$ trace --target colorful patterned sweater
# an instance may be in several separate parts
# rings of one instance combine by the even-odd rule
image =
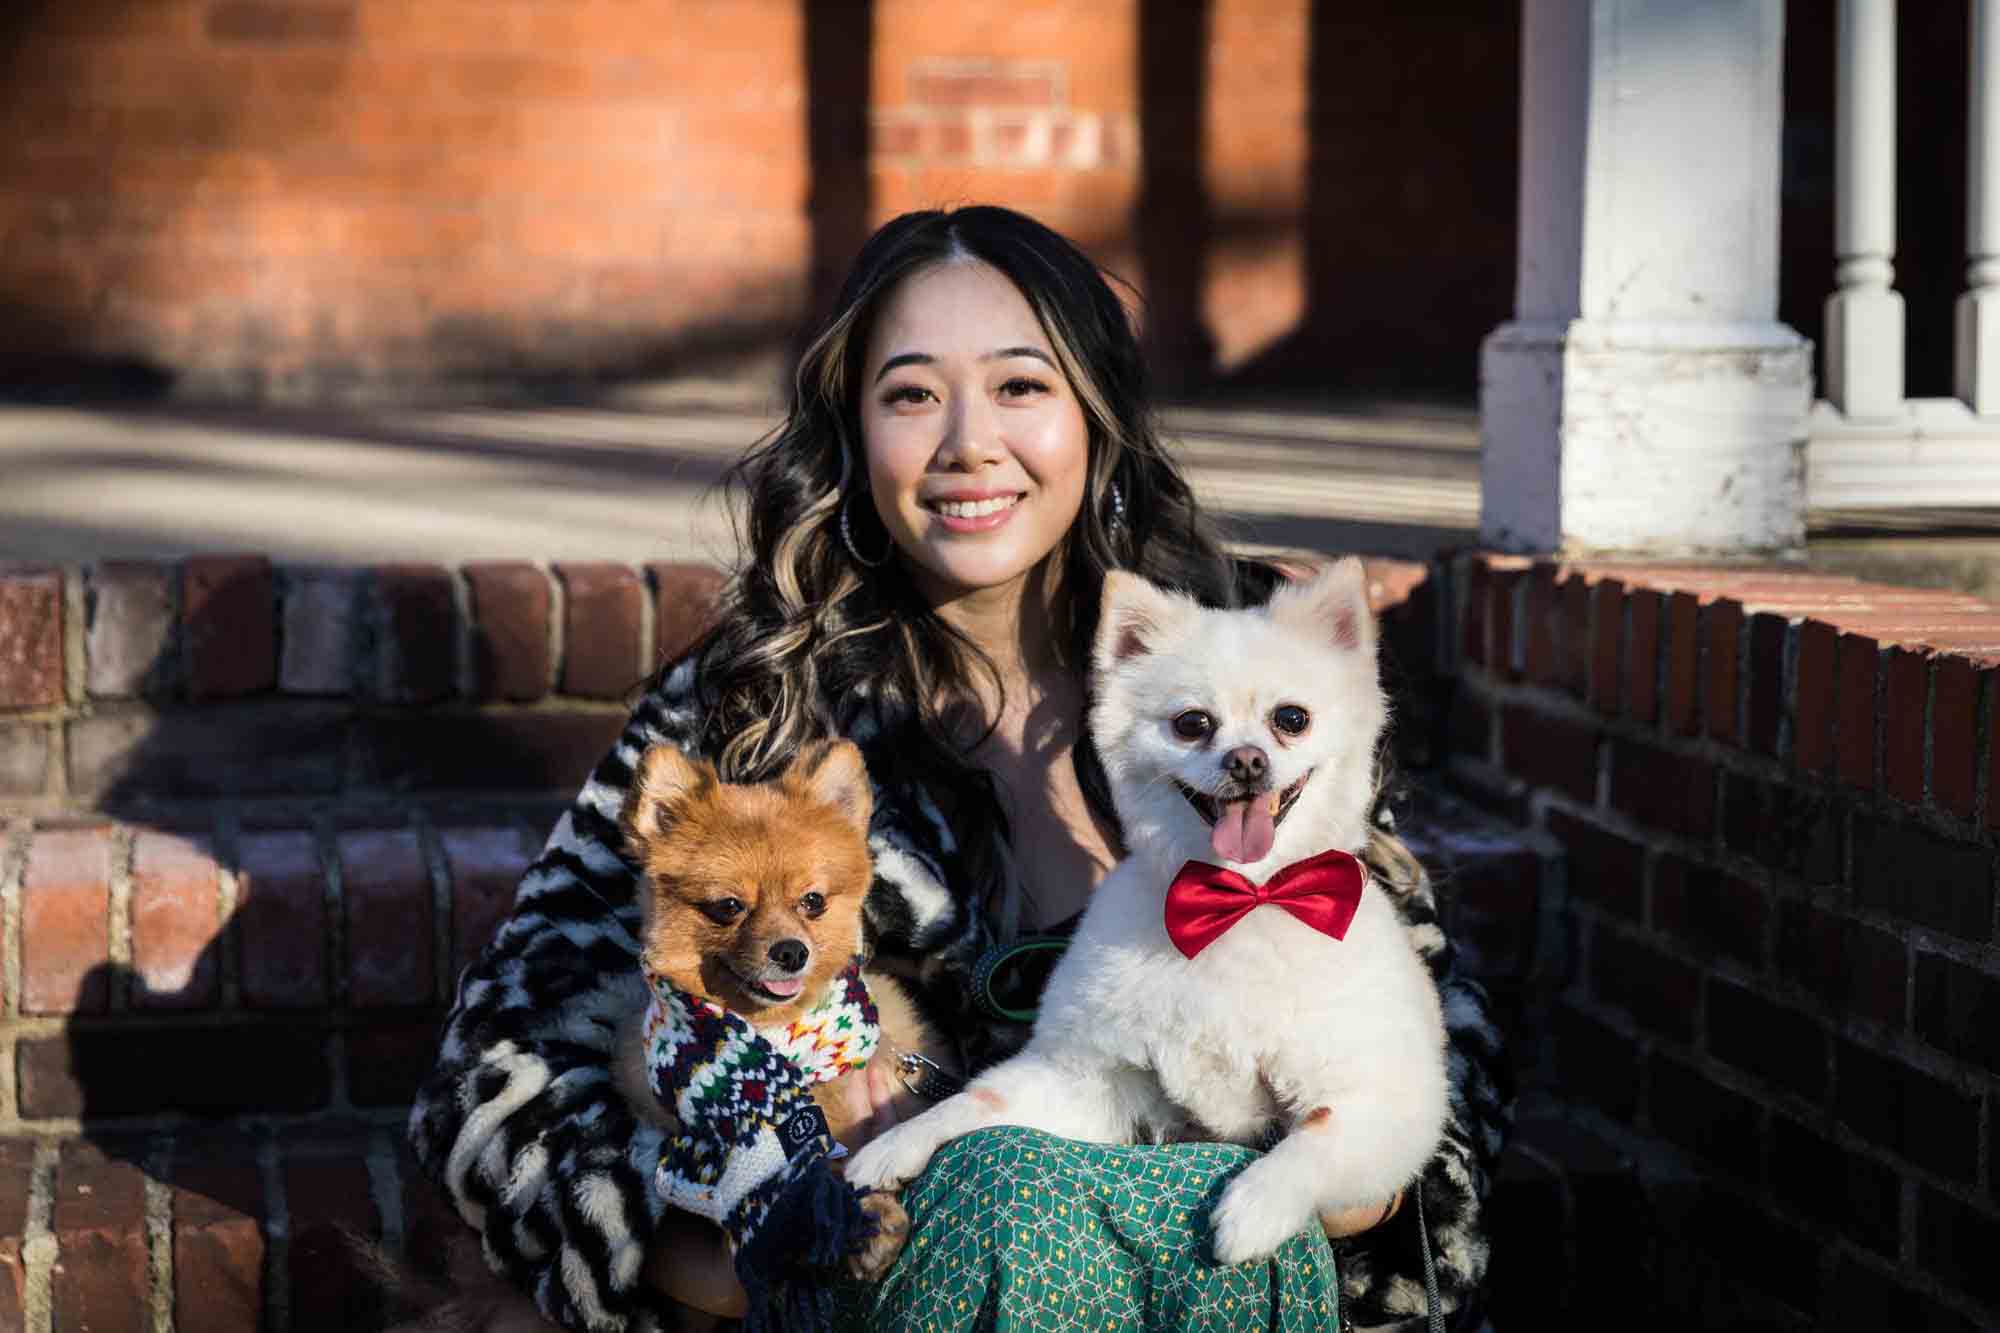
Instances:
[[[529,1292],[546,1315],[567,1329],[611,1333],[671,1328],[669,1308],[641,1279],[644,1253],[664,1207],[652,1183],[663,1145],[660,1131],[636,1120],[614,1085],[611,1065],[617,1028],[648,1003],[637,959],[636,868],[622,851],[617,818],[641,751],[662,740],[695,750],[703,695],[691,660],[679,663],[640,701],[614,749],[599,763],[520,884],[511,913],[481,956],[462,973],[435,1067],[413,1105],[408,1134],[419,1161],[483,1238],[489,1263]],[[876,783],[870,841],[876,877],[863,915],[875,963],[904,977],[928,1020],[957,1041],[975,1067],[1001,1057],[1025,1039],[1025,1027],[988,1021],[971,1006],[971,973],[990,936],[960,850],[931,796],[913,785],[881,782],[899,727],[862,703],[844,730],[867,754]],[[1455,951],[1440,930],[1429,880],[1399,881],[1388,864],[1376,864],[1375,879],[1391,892],[1441,991],[1451,1047],[1452,1113],[1443,1144],[1422,1182],[1443,1302],[1455,1328],[1476,1328],[1488,1253],[1481,1210],[1512,1113],[1506,1066],[1483,989],[1459,970]],[[1345,1322],[1358,1330],[1395,1324],[1423,1310],[1422,1269],[1411,1207],[1390,1222],[1339,1246]]]

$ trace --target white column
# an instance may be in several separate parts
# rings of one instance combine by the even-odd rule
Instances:
[[[1827,302],[1825,318],[1827,400],[1850,418],[1891,417],[1902,413],[1904,396],[1904,302],[1892,288],[1896,197],[1896,0],[1839,0],[1836,66],[1836,289]]]
[[[1967,289],[1958,299],[1956,312],[1955,393],[1978,415],[2000,414],[2000,0],[1972,0],[1970,7],[1970,44],[1967,203]]]
[[[1526,0],[1523,13],[1519,244],[1515,319],[1490,334],[1482,349],[1482,539],[1503,549],[1712,554],[1792,551],[1803,542],[1803,450],[1811,391],[1810,346],[1776,319],[1783,6],[1768,0]]]

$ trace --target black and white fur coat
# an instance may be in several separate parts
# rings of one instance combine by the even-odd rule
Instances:
[[[703,693],[691,658],[675,665],[639,703],[612,752],[599,763],[520,884],[511,913],[485,951],[461,976],[435,1068],[416,1098],[407,1129],[417,1158],[482,1238],[489,1264],[531,1293],[543,1313],[567,1328],[602,1333],[672,1328],[668,1305],[641,1282],[643,1255],[664,1207],[650,1184],[662,1145],[660,1132],[635,1120],[612,1081],[613,1047],[620,1022],[645,1004],[635,943],[640,923],[635,867],[623,853],[616,820],[642,750],[662,740],[695,750]],[[931,796],[913,784],[882,781],[898,728],[863,701],[844,732],[868,754],[876,785],[870,842],[876,874],[864,915],[875,962],[907,979],[931,1023],[957,1038],[974,1068],[1017,1047],[1027,1030],[1000,1031],[970,1007],[970,972],[992,937],[953,837]],[[1376,880],[1391,893],[1440,990],[1450,1043],[1451,1113],[1441,1150],[1424,1174],[1422,1188],[1443,1305],[1453,1328],[1477,1328],[1488,1252],[1482,1209],[1511,1115],[1507,1070],[1483,989],[1460,971],[1454,948],[1439,928],[1431,884],[1408,857],[1370,856]],[[1338,1245],[1345,1328],[1368,1329],[1420,1318],[1425,1302],[1414,1208],[1406,1206],[1390,1222]]]

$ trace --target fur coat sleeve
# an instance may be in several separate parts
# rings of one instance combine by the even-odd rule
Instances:
[[[616,821],[641,752],[659,740],[697,749],[700,695],[692,664],[684,660],[639,703],[612,751],[599,763],[522,879],[510,914],[481,957],[462,973],[434,1068],[412,1106],[407,1133],[418,1160],[482,1237],[489,1264],[531,1294],[544,1314],[567,1329],[611,1333],[671,1327],[668,1311],[641,1281],[643,1258],[663,1207],[649,1183],[663,1144],[658,1131],[634,1119],[612,1081],[611,1063],[618,1024],[645,1003],[637,962],[640,921],[635,868],[623,852]],[[930,1021],[958,1039],[976,1064],[1004,1055],[1025,1033],[994,1033],[971,1008],[971,969],[989,940],[946,821],[922,789],[878,787],[870,840],[876,875],[865,914],[874,957],[909,982]],[[1398,885],[1399,903],[1440,984],[1452,1040],[1453,1114],[1444,1150],[1425,1176],[1425,1193],[1447,1308],[1470,1314],[1486,1263],[1480,1209],[1504,1125],[1498,1042],[1476,984],[1459,977],[1421,872]],[[1343,1276],[1355,1325],[1393,1321],[1422,1298],[1421,1270],[1407,1208],[1395,1221],[1350,1243]],[[894,741],[865,713],[848,731],[864,751]]]

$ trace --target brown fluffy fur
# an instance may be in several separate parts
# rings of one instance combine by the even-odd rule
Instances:
[[[710,764],[662,744],[643,755],[620,819],[628,850],[642,868],[642,964],[677,985],[767,1028],[789,1021],[811,1006],[862,947],[861,906],[873,875],[865,838],[873,803],[860,751],[847,741],[810,744],[776,781],[753,785],[724,784]],[[720,1229],[690,1215],[668,1214],[649,1254],[645,1278],[681,1305],[680,1330],[711,1329],[720,1315],[741,1314],[741,1301]],[[470,1236],[454,1258],[450,1294],[433,1290],[408,1275],[389,1283],[408,1301],[431,1309],[421,1320],[401,1326],[402,1333],[525,1333],[550,1329],[525,1296],[487,1273]],[[883,1050],[917,1051],[949,1063],[896,982],[870,970],[865,975],[883,1024]],[[621,1028],[613,1073],[636,1116],[671,1130],[677,1124],[647,1086],[640,1013]],[[872,1280],[888,1270],[907,1236],[908,1219],[893,1194],[876,1193],[863,1201],[879,1225],[875,1237],[848,1264],[855,1275]],[[868,1078],[867,1068],[815,1086],[814,1094],[836,1138],[851,1147],[869,1125],[850,1109],[851,1082]],[[770,977],[769,946],[780,940],[803,940],[811,949],[796,999],[775,999],[752,984]],[[744,909],[726,924],[701,910],[731,898]],[[802,903],[808,892],[823,896],[823,911]],[[900,1096],[902,1117],[915,1110]]]

